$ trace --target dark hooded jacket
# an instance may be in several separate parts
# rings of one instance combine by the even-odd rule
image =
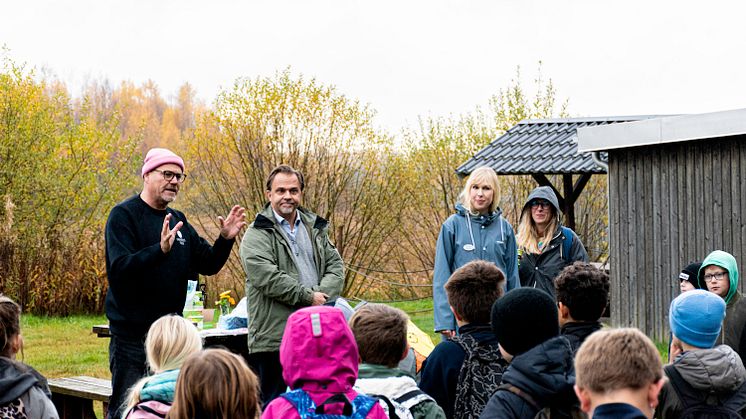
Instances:
[[[51,399],[51,393],[48,387],[46,379],[34,369],[24,364],[0,356],[0,406],[4,406],[13,401],[20,399],[24,406],[26,413],[30,419],[55,419],[59,417]]]
[[[529,253],[524,249],[519,248],[519,274],[522,287],[534,287],[546,291],[551,295],[555,296],[554,279],[562,269],[576,261],[588,262],[588,255],[579,237],[570,229],[563,230],[561,225],[558,221],[555,232],[550,242],[540,254]],[[527,198],[522,211],[521,222],[530,222],[531,217],[529,203],[535,199],[543,199],[551,203],[557,216],[561,213],[557,198],[553,190],[547,186],[542,186],[534,189]],[[563,244],[566,232],[573,236],[569,238],[572,242],[569,254],[564,256]]]
[[[561,327],[560,334],[566,337],[570,343],[573,353],[576,353],[580,346],[589,335],[601,329],[602,325],[599,321],[593,322],[571,322],[566,324]]]
[[[507,384],[515,387],[528,395],[541,407],[554,406],[579,405],[574,392],[575,376],[573,364],[573,354],[568,340],[561,335],[550,339],[526,352],[515,357],[503,375],[501,385]],[[532,418],[538,413],[538,409],[525,399],[509,390],[498,390],[490,399],[479,419],[514,419]]]
[[[746,380],[746,370],[740,358],[734,350],[725,345],[721,345],[711,349],[703,349],[685,352],[676,359],[673,365],[685,381],[696,390],[722,401],[727,400]],[[661,419],[682,417],[683,405],[670,381],[666,381],[659,395],[659,404],[656,409],[655,417]],[[746,407],[739,413],[746,418]]]

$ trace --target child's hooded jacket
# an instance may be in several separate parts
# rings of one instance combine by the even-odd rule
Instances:
[[[353,388],[357,378],[359,359],[357,344],[341,310],[326,306],[313,306],[298,310],[289,317],[283,336],[280,348],[280,359],[283,369],[283,377],[287,385],[293,390],[301,388],[310,395],[317,406],[335,394],[343,393],[352,401],[358,394]],[[300,418],[295,409],[285,398],[279,397],[270,403],[262,414],[262,418]],[[387,417],[382,407],[377,403],[366,417],[373,419],[383,419]],[[331,406],[326,413],[342,414],[342,404]]]

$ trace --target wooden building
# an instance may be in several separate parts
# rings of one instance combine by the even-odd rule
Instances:
[[[704,114],[676,116],[578,129],[579,152],[608,152],[610,269],[611,281],[611,319],[613,326],[636,326],[656,340],[668,341],[668,310],[671,300],[679,293],[678,272],[691,261],[701,261],[709,252],[719,249],[733,254],[742,268],[746,259],[746,215],[742,209],[746,206],[746,109]],[[743,292],[743,280],[738,287]]]

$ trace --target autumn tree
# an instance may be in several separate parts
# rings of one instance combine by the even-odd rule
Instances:
[[[0,219],[4,220],[0,242],[0,291],[10,294],[26,307],[51,313],[65,313],[85,307],[95,311],[102,308],[105,283],[102,242],[103,225],[109,209],[131,186],[127,175],[132,169],[136,139],[122,140],[116,129],[114,117],[107,123],[97,120],[96,112],[84,105],[76,112],[64,84],[53,80],[38,80],[33,71],[28,71],[5,57],[0,72],[0,194],[3,204],[0,208]]]
[[[307,183],[302,204],[330,221],[330,236],[348,266],[344,293],[351,296],[361,293],[365,283],[364,278],[355,272],[363,268],[383,266],[387,253],[384,243],[397,229],[402,210],[399,200],[402,193],[400,180],[390,174],[401,165],[401,159],[393,151],[391,138],[376,131],[372,123],[374,113],[369,107],[338,93],[333,87],[292,75],[289,69],[272,77],[251,79],[238,79],[232,89],[220,93],[211,111],[198,121],[195,135],[189,144],[189,160],[195,162],[189,181],[190,193],[200,198],[192,200],[192,212],[200,214],[224,214],[234,202],[243,205],[253,214],[259,212],[266,202],[264,181],[271,169],[281,163],[289,164],[303,172]],[[230,264],[230,288],[243,290],[245,275],[236,257]],[[217,229],[213,217],[201,217],[197,222],[214,236]]]

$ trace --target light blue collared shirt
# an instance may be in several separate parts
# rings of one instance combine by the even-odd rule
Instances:
[[[301,224],[300,215],[296,212],[296,217],[294,223],[294,227],[291,232],[291,227],[289,222],[281,216],[273,209],[273,213],[277,222],[286,234],[290,241],[290,245],[294,253],[298,255],[297,243],[296,236],[298,229]]]

